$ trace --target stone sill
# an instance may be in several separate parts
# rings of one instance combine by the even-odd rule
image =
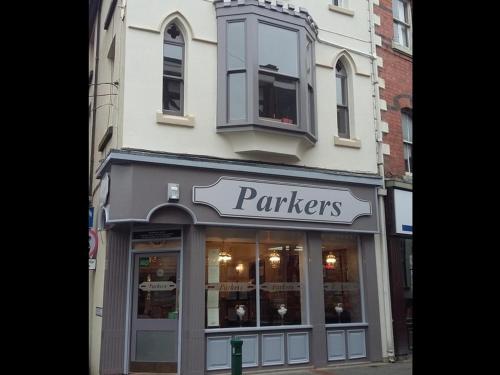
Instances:
[[[334,136],[334,144],[337,146],[341,146],[355,148],[361,148],[361,141],[358,139],[351,139],[341,138],[337,136]]]
[[[156,122],[159,124],[173,125],[189,127],[194,127],[195,123],[195,119],[194,116],[189,115],[185,116],[181,116],[171,115],[166,114],[161,111],[157,111],[156,114]]]
[[[332,11],[342,14],[347,15],[353,17],[354,15],[354,11],[341,7],[333,5],[334,4],[329,4],[329,10]]]
[[[401,53],[410,57],[412,57],[412,51],[411,49],[396,42],[392,41],[392,48],[397,51]]]

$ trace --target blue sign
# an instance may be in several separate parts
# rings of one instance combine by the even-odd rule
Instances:
[[[89,209],[89,228],[92,228],[93,226],[93,221],[94,209],[95,208],[91,207]]]

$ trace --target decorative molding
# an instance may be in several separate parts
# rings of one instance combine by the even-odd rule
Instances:
[[[231,369],[231,351],[230,344],[231,336],[218,336],[216,337],[207,337],[207,346],[206,350],[207,354],[206,361],[206,366],[207,370]]]
[[[261,346],[262,350],[262,366],[283,365],[285,361],[284,358],[284,333],[277,333],[273,334],[261,334],[262,344]]]
[[[387,111],[387,102],[385,100],[381,99],[379,101],[380,110],[383,111]]]
[[[379,88],[381,88],[385,89],[385,81],[384,79],[379,77],[378,79],[379,83]]]
[[[348,359],[366,358],[366,341],[365,332],[364,328],[359,330],[348,330],[347,335]]]
[[[380,124],[380,128],[383,133],[389,133],[389,124],[387,122],[381,121]]]
[[[287,333],[287,364],[308,363],[309,361],[309,332],[295,332],[293,333]]]
[[[374,22],[375,25],[379,26],[381,25],[381,21],[380,16],[376,15],[378,14],[373,14],[373,18]]]
[[[378,67],[382,68],[383,66],[383,61],[382,57],[376,57]]]
[[[390,155],[390,145],[388,144],[383,143],[382,146],[382,151],[384,155]]]
[[[374,40],[376,45],[378,46],[382,46],[382,40],[381,36],[377,35],[374,35]]]
[[[329,361],[340,360],[345,360],[346,358],[345,330],[328,330],[326,334],[327,336],[327,351],[328,357],[327,357]]]

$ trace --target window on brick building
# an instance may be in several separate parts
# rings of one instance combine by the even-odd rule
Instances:
[[[402,112],[402,125],[403,137],[404,149],[405,171],[411,173],[413,169],[412,164],[412,119],[410,110],[404,109]]]
[[[350,138],[349,122],[348,99],[348,94],[347,73],[345,68],[341,61],[338,61],[336,65],[336,86],[337,108],[337,118],[338,136],[342,138]]]
[[[184,39],[181,32],[175,23],[171,23],[166,27],[164,35],[163,72],[163,112],[169,114],[182,115],[184,105],[184,95],[183,91],[184,81]]]
[[[408,0],[393,0],[393,16],[394,38],[394,42],[407,48],[411,48],[411,15],[410,4]]]

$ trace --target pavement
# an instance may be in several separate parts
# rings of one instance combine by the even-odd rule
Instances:
[[[247,372],[243,369],[243,374],[277,375],[356,375],[412,375],[412,362],[411,358],[406,360],[402,360],[392,363],[367,363],[359,364],[330,366],[326,368],[293,370],[284,370],[272,372]]]

